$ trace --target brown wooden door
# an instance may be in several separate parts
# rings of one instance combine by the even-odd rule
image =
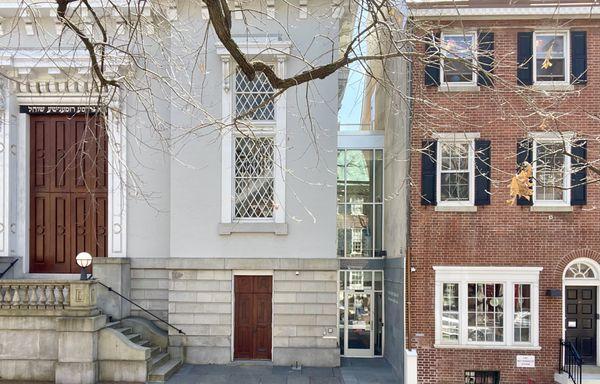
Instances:
[[[565,312],[566,316],[565,322],[566,326],[566,340],[572,342],[583,360],[583,364],[596,364],[596,346],[597,338],[596,331],[597,313],[596,304],[597,296],[596,287],[580,287],[566,286]]]
[[[235,288],[234,353],[234,359],[271,359],[272,311],[272,276],[235,276],[234,284]]]
[[[106,257],[107,197],[107,137],[104,125],[98,119],[81,115],[31,115],[30,120],[30,272],[39,273],[76,273],[80,270],[75,261],[76,254],[84,250],[97,257]]]

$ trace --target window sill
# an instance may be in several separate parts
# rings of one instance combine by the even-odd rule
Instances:
[[[534,90],[541,91],[572,91],[575,89],[574,85],[570,84],[537,84],[537,83],[532,86],[533,91]]]
[[[438,212],[477,212],[477,206],[454,206],[438,205],[436,206],[435,207],[435,211]]]
[[[530,211],[533,212],[572,212],[573,210],[573,206],[560,205],[556,206],[534,205],[530,207]]]
[[[434,344],[434,348],[441,349],[478,349],[507,350],[541,350],[541,346],[527,346],[505,345],[467,345],[453,344],[455,345],[447,344]]]
[[[230,235],[233,233],[273,233],[276,235],[288,235],[288,227],[287,223],[261,222],[234,222],[232,223],[219,223],[218,227],[219,235]]]
[[[477,92],[481,91],[479,86],[470,84],[466,85],[459,85],[451,84],[453,85],[446,84],[444,85],[440,85],[438,88],[438,92]]]

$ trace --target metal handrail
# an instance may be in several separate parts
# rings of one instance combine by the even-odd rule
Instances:
[[[17,263],[19,259],[17,258],[15,258],[5,270],[1,273],[0,274],[0,279]]]
[[[96,279],[93,280],[97,282],[101,285],[108,289],[108,291],[113,293],[132,304],[159,321],[176,330],[180,334],[186,335],[187,334],[180,329],[174,326],[168,322],[162,319],[156,315],[142,307],[138,304],[123,295],[109,286]]]
[[[567,374],[574,384],[582,384],[582,369],[583,361],[572,342],[560,339],[560,343],[559,368],[559,372],[564,372]]]

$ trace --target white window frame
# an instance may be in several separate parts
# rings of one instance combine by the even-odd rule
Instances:
[[[258,229],[257,224],[266,223],[285,224],[286,220],[285,206],[286,196],[285,180],[286,166],[286,122],[287,118],[286,101],[286,93],[275,99],[275,120],[266,122],[256,121],[249,122],[253,128],[253,134],[271,134],[275,136],[274,163],[274,191],[275,205],[272,219],[244,219],[243,222],[255,226],[254,228],[238,226],[235,231],[244,232],[248,228],[247,232],[254,232]],[[234,142],[234,133],[231,128],[222,133],[221,144],[221,160],[222,164],[221,183],[221,224],[239,223],[241,221],[234,218],[233,174],[234,170],[233,158]],[[275,69],[280,76],[285,76],[286,62],[291,50],[291,41],[277,41],[249,42],[245,40],[237,43],[243,53],[253,56],[263,58],[265,62],[276,62]],[[231,123],[235,115],[235,107],[233,103],[235,88],[235,67],[229,53],[221,43],[216,43],[216,50],[221,59],[222,69],[222,99],[221,104],[223,121],[226,126]],[[276,227],[265,227],[265,232],[271,232],[272,228],[276,234],[287,234],[287,229],[282,232]],[[232,232],[228,226],[221,234],[228,234]]]
[[[436,164],[436,194],[437,206],[447,206],[451,207],[470,206],[474,206],[475,201],[475,139],[479,138],[479,133],[459,133],[457,134],[441,134],[433,136],[438,139],[437,143]],[[442,144],[461,144],[464,143],[469,143],[468,162],[469,184],[469,197],[468,201],[443,201],[441,198],[441,192]]]
[[[446,31],[441,33],[440,40],[440,87],[448,86],[446,87],[459,86],[477,86],[477,55],[478,35],[476,31]],[[472,80],[469,82],[446,82],[444,74],[444,65],[445,57],[449,52],[444,50],[444,38],[447,36],[459,36],[464,37],[468,35],[473,37],[473,41],[471,51],[473,53],[472,66],[473,69],[472,74]]]
[[[533,206],[547,206],[551,207],[558,206],[570,206],[571,196],[571,158],[564,154],[564,161],[563,165],[564,169],[563,190],[563,198],[560,200],[541,200],[537,198],[537,150],[538,144],[550,143],[559,143],[564,144],[566,151],[571,151],[571,141],[575,135],[571,132],[563,133],[552,133],[533,133],[529,135],[533,140],[532,156],[533,162],[533,174],[534,178],[533,185]]]
[[[533,81],[535,85],[570,85],[570,65],[571,60],[570,41],[570,34],[568,30],[541,30],[533,32],[533,54],[532,58],[533,62]],[[564,74],[564,80],[560,81],[537,81],[537,51],[536,46],[537,36],[557,36],[559,35],[564,36],[564,53],[565,57]]]
[[[500,267],[460,266],[434,266],[435,276],[435,348],[462,348],[485,349],[522,349],[539,350],[539,275],[542,270],[542,267]],[[468,283],[504,284],[504,331],[503,342],[476,342],[468,340],[468,295]],[[450,342],[442,340],[442,321],[443,283],[459,283],[459,337],[458,342]],[[531,317],[530,342],[514,342],[514,284],[531,284]]]

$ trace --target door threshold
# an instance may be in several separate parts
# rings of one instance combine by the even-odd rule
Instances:
[[[272,366],[273,364],[272,360],[268,360],[250,359],[247,360],[243,359],[236,359],[229,363],[229,365],[234,366]]]

